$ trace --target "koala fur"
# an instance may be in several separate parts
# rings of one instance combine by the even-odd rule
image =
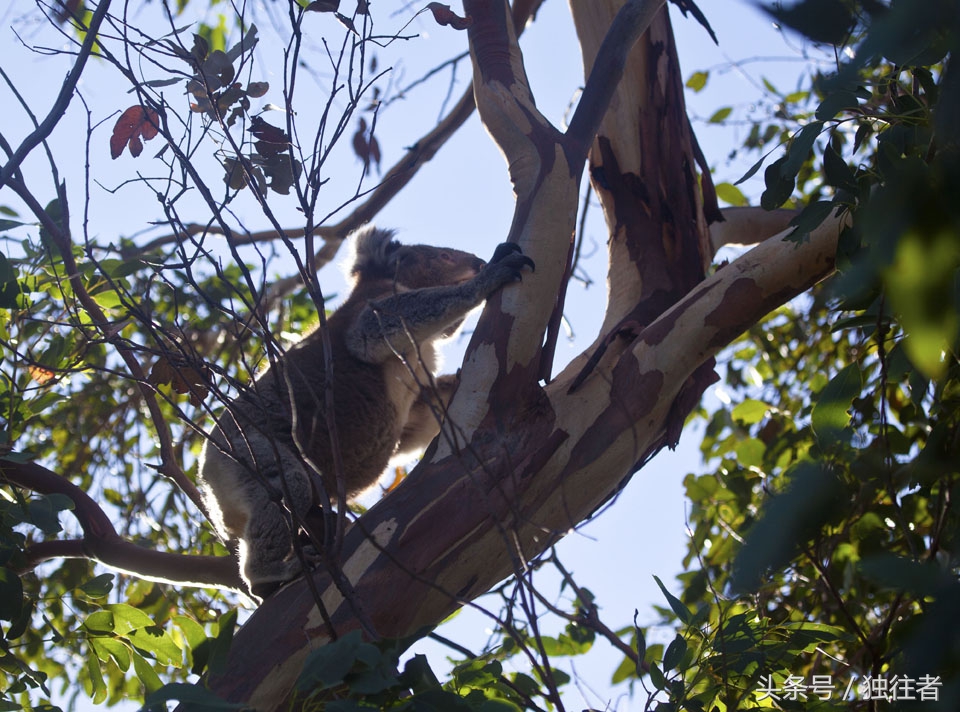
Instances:
[[[534,265],[514,244],[500,244],[489,264],[464,251],[395,242],[392,232],[366,226],[355,236],[354,286],[347,300],[326,320],[333,363],[333,404],[347,500],[352,500],[375,484],[393,456],[423,449],[439,432],[438,416],[457,384],[454,375],[432,379],[438,363],[436,342],[455,333],[466,315],[505,284],[519,280],[523,267]],[[237,543],[242,573],[253,595],[262,596],[299,574],[301,565],[292,545],[297,532],[284,506],[303,519],[329,504],[319,501],[318,487],[311,482],[311,471],[319,473],[324,496],[336,502],[337,484],[326,417],[325,364],[320,330],[308,335],[256,379],[250,388],[228,405],[202,449],[198,482],[214,526],[225,541]]]

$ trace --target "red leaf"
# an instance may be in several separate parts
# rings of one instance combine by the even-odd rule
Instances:
[[[143,148],[143,144],[140,139],[141,135],[144,140],[150,140],[158,134],[159,116],[154,110],[137,105],[130,107],[124,111],[117,121],[110,139],[111,158],[115,159],[119,157],[128,144],[133,157],[139,156]]]
[[[456,30],[463,30],[472,25],[472,18],[468,16],[466,17],[460,17],[450,10],[450,6],[435,2],[429,2],[427,7],[433,14],[435,20],[439,25],[450,26]]]

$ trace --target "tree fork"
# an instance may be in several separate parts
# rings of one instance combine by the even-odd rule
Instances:
[[[469,35],[475,66],[475,93],[482,120],[507,158],[518,201],[509,237],[537,262],[537,271],[489,300],[464,360],[460,387],[450,406],[444,430],[405,482],[362,516],[344,537],[342,572],[354,590],[348,602],[323,570],[311,574],[338,635],[358,628],[358,609],[381,637],[401,638],[435,625],[456,609],[520,568],[588,516],[640,463],[662,446],[683,386],[716,352],[771,309],[804,290],[832,269],[838,221],[823,226],[801,248],[772,238],[701,283],[703,260],[710,248],[703,198],[691,183],[697,154],[691,143],[682,154],[662,153],[659,167],[647,162],[645,170],[661,169],[680,186],[695,224],[686,234],[671,293],[675,296],[629,339],[617,338],[574,393],[568,389],[593,350],[583,353],[547,387],[537,385],[541,341],[565,268],[570,237],[574,228],[585,143],[558,132],[537,112],[528,88],[520,52],[504,0],[466,0],[465,9],[474,21]],[[219,696],[266,710],[285,706],[307,654],[330,640],[305,580],[297,580],[268,599],[236,635],[224,673],[207,681]],[[606,324],[616,324],[656,293],[649,280],[637,287],[635,281],[655,268],[636,261],[674,254],[679,227],[650,224],[651,229],[628,240],[622,232],[609,242],[613,259],[628,261],[622,274],[613,276]],[[618,112],[634,113],[648,137],[656,134],[667,114],[645,111],[645,102],[658,93],[683,96],[678,72],[640,71],[635,102],[617,102]],[[625,66],[629,78],[639,56],[660,56],[657,67],[676,61],[672,38],[660,48],[649,34]],[[639,151],[640,133],[617,129],[606,134],[612,152]],[[608,217],[623,213],[625,196],[613,196]],[[601,3],[610,10],[644,3]],[[661,39],[670,35],[669,24],[658,25]],[[621,175],[631,165],[618,156]],[[651,247],[664,234],[661,250]]]

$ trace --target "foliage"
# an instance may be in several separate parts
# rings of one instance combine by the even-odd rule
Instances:
[[[0,709],[21,709],[50,699],[83,696],[109,705],[157,690],[168,680],[188,680],[221,664],[237,617],[223,593],[209,588],[172,590],[143,579],[91,575],[89,539],[119,535],[136,551],[227,555],[201,519],[185,485],[201,442],[195,432],[225,400],[283,350],[287,336],[311,329],[326,296],[317,289],[303,291],[296,251],[273,235],[262,247],[244,250],[243,199],[252,193],[262,215],[276,223],[267,194],[293,195],[309,232],[313,227],[326,163],[356,111],[368,114],[370,48],[379,46],[366,13],[353,12],[353,30],[337,25],[341,51],[327,56],[337,80],[320,112],[300,120],[274,108],[283,129],[262,118],[269,106],[257,101],[268,94],[285,107],[293,95],[250,79],[259,40],[255,26],[239,16],[215,32],[202,24],[192,36],[186,18],[153,8],[167,32],[153,38],[113,15],[114,26],[90,46],[133,94],[133,104],[96,107],[109,133],[87,128],[85,155],[130,163],[126,174],[135,178],[112,191],[148,189],[170,234],[156,240],[104,239],[87,231],[88,221],[70,220],[88,205],[90,188],[60,181],[59,156],[45,151],[54,194],[44,201],[34,195],[28,172],[6,162],[4,193],[26,207],[27,215],[2,205],[0,269],[0,450],[3,486],[0,490]],[[63,479],[56,487],[87,495],[119,524],[113,533],[62,492],[9,486],[13,464],[50,464]],[[96,14],[75,3],[62,9],[78,44],[95,35]],[[304,12],[293,13],[290,52],[299,50]],[[215,225],[190,226],[180,219],[200,207]],[[290,131],[326,147],[305,156]],[[309,64],[304,60],[284,75],[289,87]],[[337,204],[357,198],[362,183],[355,181],[349,195],[334,198]],[[294,279],[274,280],[293,265]],[[142,152],[157,144],[154,157]]]
[[[779,110],[789,119],[755,123],[744,148],[764,153],[747,176],[765,167],[764,207],[805,202],[790,239],[800,241],[834,210],[848,211],[853,225],[843,235],[837,274],[813,294],[771,315],[730,348],[725,380],[731,407],[701,413],[707,424],[701,450],[715,471],[685,478],[692,533],[679,598],[669,594],[665,618],[679,621],[678,638],[665,650],[645,651],[649,671],[642,681],[656,709],[873,709],[878,702],[900,709],[955,709],[960,702],[960,638],[956,624],[960,594],[960,520],[955,505],[960,485],[960,349],[960,214],[954,198],[960,188],[956,111],[960,101],[956,69],[948,60],[960,42],[960,7],[954,2],[833,3],[808,0],[773,14],[817,41],[838,42],[838,56],[853,56],[830,75],[813,76],[811,91],[784,97]],[[709,79],[702,72],[687,83],[697,91]],[[731,185],[724,189],[736,204],[741,198]]]

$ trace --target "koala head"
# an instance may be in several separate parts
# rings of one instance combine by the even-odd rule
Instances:
[[[367,226],[354,233],[354,259],[350,272],[354,285],[369,280],[392,280],[399,288],[416,289],[434,286],[458,284],[467,281],[476,275],[486,263],[471,253],[450,248],[440,248],[427,245],[404,245],[393,239],[394,231]]]

